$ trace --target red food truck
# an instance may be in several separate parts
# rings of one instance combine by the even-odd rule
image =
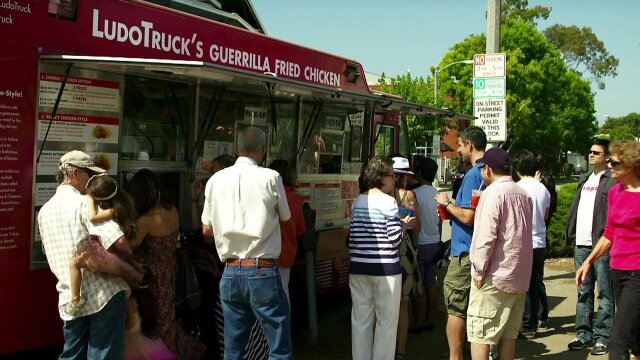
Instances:
[[[190,181],[206,177],[210,160],[221,154],[234,154],[234,141],[238,128],[257,125],[267,131],[269,142],[268,160],[286,159],[297,168],[298,191],[317,213],[316,288],[321,291],[348,284],[348,255],[344,245],[350,202],[358,195],[358,174],[371,156],[409,152],[405,115],[465,117],[369,91],[362,67],[358,62],[296,45],[162,5],[134,0],[5,0],[0,9],[0,234],[0,355],[62,342],[61,322],[57,312],[56,280],[48,269],[35,221],[39,208],[54,194],[57,184],[55,178],[59,156],[74,148],[90,153],[98,164],[122,182],[142,167],[156,171],[174,194],[184,230],[191,229]]]

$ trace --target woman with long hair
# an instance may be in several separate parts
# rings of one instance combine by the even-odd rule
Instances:
[[[177,209],[171,202],[169,195],[158,176],[150,170],[142,169],[135,174],[127,184],[129,192],[133,195],[135,206],[139,216],[136,222],[137,227],[136,238],[132,245],[135,255],[141,257],[154,273],[153,294],[157,302],[159,316],[158,327],[158,334],[169,349],[181,358],[188,359],[198,359],[203,356],[205,349],[204,345],[191,338],[176,325],[175,313],[176,293],[176,251],[180,227],[180,221]]]

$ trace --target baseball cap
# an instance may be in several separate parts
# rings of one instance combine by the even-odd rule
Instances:
[[[87,169],[97,173],[104,173],[106,170],[96,166],[95,165],[91,156],[81,151],[74,150],[69,152],[68,152],[61,157],[59,163],[59,169],[63,169],[69,166],[73,166],[79,168]]]
[[[392,159],[394,172],[399,173],[405,174],[409,174],[413,175],[414,174],[410,169],[410,165],[408,159],[407,159],[403,157],[393,157]]]
[[[504,171],[510,171],[510,158],[508,153],[504,149],[494,147],[486,151],[483,157],[480,161],[493,169],[500,169]]]

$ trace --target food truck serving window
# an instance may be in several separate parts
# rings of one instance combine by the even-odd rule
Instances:
[[[121,155],[122,160],[145,160],[184,161],[186,154],[187,137],[189,125],[193,117],[192,102],[195,91],[194,86],[188,84],[134,76],[127,76],[125,81],[123,121]]]
[[[360,168],[359,164],[362,148],[362,139],[364,110],[355,108],[347,110],[328,106],[321,108],[317,105],[305,104],[302,107],[302,116],[301,143],[302,149],[300,153],[299,174],[358,174]]]

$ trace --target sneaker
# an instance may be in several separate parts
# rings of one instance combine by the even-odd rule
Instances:
[[[535,330],[523,329],[522,328],[519,335],[524,338],[527,339],[531,339],[535,338],[537,332]]]
[[[584,341],[579,338],[574,338],[568,345],[569,350],[581,350],[586,348],[587,344],[588,343]]]
[[[598,342],[593,346],[593,347],[591,351],[591,355],[604,355],[608,353],[608,346],[602,343]]]
[[[498,360],[499,358],[498,347],[495,345],[491,345],[490,347],[489,360]]]
[[[75,314],[80,310],[86,305],[86,298],[81,296],[77,302],[70,302],[66,304],[63,308],[65,315],[69,316],[73,316]]]
[[[548,324],[547,320],[539,320],[538,323],[538,328],[540,328],[544,329],[548,328]]]

